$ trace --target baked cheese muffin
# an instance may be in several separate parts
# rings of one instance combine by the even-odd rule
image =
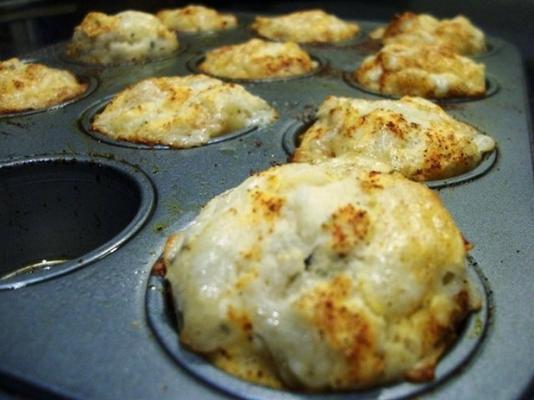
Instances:
[[[425,99],[413,97],[404,97],[399,100],[381,100],[375,101],[337,97],[328,97],[319,108],[316,121],[301,137],[301,141],[292,158],[296,162],[320,162],[333,158],[346,158],[353,159],[364,156],[387,164],[410,179],[420,181],[442,179],[465,173],[478,165],[485,153],[493,151],[496,143],[492,138],[477,131],[474,127],[458,121],[453,118],[437,105]]]
[[[96,115],[91,128],[114,139],[147,144],[158,144],[181,148],[197,146],[208,142],[210,138],[229,133],[244,128],[265,125],[274,121],[278,116],[276,111],[262,99],[251,94],[240,85],[229,83],[224,83],[219,80],[202,75],[192,75],[183,77],[172,77],[150,78],[137,83],[116,95],[100,114]]]
[[[380,28],[371,33],[371,37],[382,40],[383,44],[403,44],[409,46],[421,44],[427,44],[437,46],[447,46],[453,49],[460,54],[471,55],[486,51],[486,40],[483,32],[472,24],[470,20],[461,15],[451,19],[445,19],[439,20],[432,16],[427,14],[415,14],[411,12],[406,12],[395,16],[391,22],[385,27]]]
[[[25,63],[15,58],[0,62],[0,114],[39,109],[57,105],[85,93],[88,87],[87,83],[80,83],[73,74],[67,71],[48,67],[44,65],[35,63]]]
[[[99,12],[89,12],[80,25],[76,27],[71,41],[68,46],[67,52],[68,56],[82,62],[100,64],[109,64],[129,62],[136,62],[156,59],[170,54],[179,48],[179,44],[174,32],[165,27],[155,16],[147,13],[135,11],[125,11],[112,16]]]
[[[298,76],[308,73],[316,69],[318,65],[298,44],[291,42],[277,43],[256,39],[252,39],[244,43],[221,47],[207,52],[205,59],[198,67],[202,72],[219,77],[234,79],[259,79]]]
[[[212,32],[230,29],[237,26],[237,18],[231,14],[222,14],[213,9],[198,5],[189,5],[182,8],[167,10],[161,10],[156,15],[164,25],[170,29],[177,31],[193,33],[202,32]]]
[[[453,220],[434,193],[423,185],[406,179],[399,174],[373,170],[335,160],[319,164],[288,164],[272,168],[248,178],[243,183],[211,200],[189,227],[169,238],[164,253],[164,260],[175,303],[183,318],[180,340],[188,348],[205,356],[220,368],[243,379],[264,385],[315,391],[363,388],[402,379],[419,381],[432,380],[437,361],[454,338],[460,323],[479,303],[478,293],[472,293],[465,268],[466,245]]]
[[[251,27],[259,34],[266,38],[278,41],[291,41],[299,43],[307,43],[311,42],[324,43],[333,43],[349,39],[355,36],[359,31],[359,26],[355,23],[351,23],[345,22],[333,15],[327,13],[322,10],[316,9],[314,10],[300,11],[277,17],[256,17],[254,22]]]
[[[362,63],[353,74],[353,78],[360,84],[369,89],[383,94],[399,96],[405,95],[420,96],[430,98],[472,97],[478,97],[484,95],[486,91],[485,65],[476,63],[470,59],[459,55],[449,48],[430,45],[408,46],[400,44],[392,44],[384,47],[376,54],[366,57]]]

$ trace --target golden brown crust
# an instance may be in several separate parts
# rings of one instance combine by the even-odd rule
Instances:
[[[253,175],[240,185],[210,201],[187,230],[168,264],[167,277],[171,283],[177,306],[183,313],[182,342],[194,351],[204,355],[218,367],[240,378],[263,385],[311,391],[366,388],[401,379],[431,379],[438,360],[456,334],[459,324],[473,308],[464,267],[465,257],[464,242],[450,215],[443,207],[437,195],[423,185],[403,179],[399,174],[367,169],[357,164],[330,161],[320,164],[287,164]]]
[[[200,32],[213,32],[230,29],[237,26],[237,18],[231,14],[222,14],[213,9],[197,5],[188,5],[188,6],[176,9],[167,9],[159,11],[155,16],[162,21],[165,26],[176,31],[193,33]]]
[[[345,22],[334,16],[326,13],[322,10],[314,9],[315,10],[300,11],[276,17],[256,17],[254,23],[250,26],[261,36],[272,40],[281,41],[291,41],[299,43],[334,43],[349,39],[355,36],[359,32],[359,28],[358,24]]]
[[[295,43],[290,42],[284,43],[277,43],[269,42],[258,39],[252,39],[247,42],[236,45],[224,46],[208,52],[205,59],[198,67],[200,71],[214,76],[233,79],[260,79],[297,76],[311,72],[317,67],[317,63],[303,50]]]
[[[85,93],[88,87],[88,83],[80,83],[73,74],[68,71],[51,68],[41,64],[31,63],[24,63],[15,58],[0,62],[0,114],[40,109],[58,105]]]
[[[76,28],[67,49],[67,56],[82,62],[107,65],[112,64],[130,62],[139,62],[159,58],[170,54],[178,49],[179,45],[175,33],[168,29],[153,15],[141,12],[128,10],[114,15],[109,15],[99,12],[90,12]]]
[[[400,96],[407,95],[431,98],[478,97],[483,96],[486,91],[485,66],[459,55],[453,50],[447,47],[438,47],[431,45],[404,46],[398,43],[386,46],[374,55],[367,57],[353,74],[354,79],[363,86],[369,89],[383,94]]]
[[[178,148],[197,146],[207,143],[211,137],[215,137],[241,129],[265,125],[277,119],[277,112],[263,100],[251,94],[240,85],[228,83],[203,75],[191,75],[182,77],[172,77],[150,78],[137,83],[117,94],[101,113],[96,116],[91,128],[116,140],[124,140],[136,143],[169,145]]]
[[[406,12],[401,14],[396,15],[390,23],[385,27],[383,27],[373,33],[372,37],[381,39],[385,45],[392,44],[402,44],[410,46],[416,45],[427,44],[437,46],[446,46],[461,54],[468,55],[476,54],[486,51],[486,44],[484,34],[469,21],[468,19],[461,15],[451,19],[438,20],[432,16],[427,14],[417,14],[410,12]]]
[[[493,150],[495,146],[493,139],[480,133],[473,127],[454,119],[448,115],[437,105],[424,99],[412,97],[404,97],[399,100],[385,100],[371,101],[356,99],[329,97],[319,108],[317,121],[300,137],[300,144],[293,155],[292,162],[319,162],[332,158],[354,158],[365,157],[388,164],[408,178],[419,181],[442,179],[465,173],[478,165],[482,158],[483,154]],[[377,181],[370,178],[363,183],[370,189],[377,186]]]

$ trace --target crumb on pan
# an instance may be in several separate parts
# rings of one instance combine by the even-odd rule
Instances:
[[[330,96],[323,102],[317,113],[317,120],[301,137],[300,143],[291,160],[297,162],[319,162],[332,158],[348,158],[352,159],[364,156],[388,165],[410,179],[420,181],[442,179],[462,174],[476,167],[486,153],[494,150],[495,142],[492,138],[481,133],[471,126],[456,120],[450,116],[437,105],[425,99],[412,97],[404,97],[399,100],[365,100]]]
[[[251,27],[259,34],[264,37],[272,40],[283,41],[291,41],[299,43],[308,43],[312,42],[321,43],[333,43],[349,39],[357,35],[360,29],[357,23],[353,23],[345,22],[335,16],[318,9],[302,11],[276,17],[256,17],[254,22]]]
[[[371,33],[371,37],[375,39],[380,39],[385,45],[390,44],[402,44],[410,46],[421,44],[426,44],[438,46],[447,46],[461,54],[470,55],[481,53],[487,50],[485,36],[483,32],[472,24],[471,21],[462,15],[457,16],[451,19],[445,19],[439,20],[432,16],[427,14],[417,14],[410,12],[406,12],[395,16],[391,22],[385,27],[381,27]]]
[[[409,46],[398,44],[392,44],[384,47],[375,55],[368,56],[354,72],[353,77],[360,84],[369,89],[383,94],[400,96],[405,95],[419,96],[429,98],[476,97],[484,96],[486,89],[485,65],[476,63],[471,59],[459,55],[449,48],[430,45]]]
[[[155,16],[168,28],[176,31],[193,33],[200,32],[212,32],[230,29],[237,26],[237,18],[231,14],[222,14],[213,9],[198,5],[189,5],[185,7],[176,9],[167,9],[159,11]]]
[[[479,305],[466,276],[464,241],[451,216],[431,190],[388,169],[372,170],[364,163],[333,160],[319,164],[297,163],[274,167],[250,177],[238,186],[216,197],[205,206],[192,224],[166,246],[164,258],[176,306],[184,318],[180,338],[183,345],[205,356],[219,367],[240,378],[263,385],[313,391],[364,388],[403,379],[424,381],[432,379],[437,362],[454,339],[460,322]]]
[[[224,46],[207,52],[205,60],[198,67],[200,71],[214,76],[233,79],[259,79],[297,76],[311,72],[317,68],[318,64],[297,44],[292,42],[280,43],[271,42],[258,39],[253,39],[241,44]]]
[[[124,140],[138,143],[167,145],[178,148],[198,146],[208,142],[210,138],[233,132],[240,129],[265,125],[274,121],[277,117],[277,112],[262,99],[249,93],[241,85],[221,82],[220,80],[203,75],[190,75],[183,77],[172,77],[150,78],[137,83],[117,94],[101,113],[96,116],[92,124],[92,128],[116,140]]]
[[[39,109],[57,105],[81,95],[87,90],[88,84],[80,83],[73,74],[68,71],[48,67],[44,65],[35,63],[25,63],[16,58],[0,62],[0,113],[8,113]]]
[[[135,11],[126,11],[113,15],[109,15],[99,12],[89,12],[80,25],[75,28],[73,36],[67,48],[67,56],[82,62],[100,64],[111,64],[129,62],[138,62],[155,59],[168,55],[180,48],[175,33],[167,28],[154,16],[147,13]]]

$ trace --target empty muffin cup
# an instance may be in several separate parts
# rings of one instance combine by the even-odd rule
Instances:
[[[144,173],[128,164],[99,157],[73,156],[45,156],[36,158],[17,160],[0,165],[0,237],[6,245],[0,257],[0,289],[13,289],[61,275],[100,259],[118,248],[143,226],[153,207],[155,196],[151,182]]]

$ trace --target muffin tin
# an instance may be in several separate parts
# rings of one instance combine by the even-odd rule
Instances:
[[[90,131],[91,118],[111,96],[130,84],[149,77],[187,74],[208,49],[244,41],[255,35],[247,28],[254,16],[239,14],[240,24],[236,29],[212,35],[179,35],[183,49],[176,56],[147,63],[101,67],[69,62],[64,56],[65,42],[28,55],[28,59],[63,68],[90,79],[94,90],[76,101],[38,112],[0,117],[0,207],[1,232],[5,248],[0,269],[0,300],[0,384],[11,390],[40,397],[97,398],[218,398],[225,397],[298,399],[311,398],[399,398],[427,394],[435,398],[519,398],[525,393],[534,373],[532,346],[534,324],[531,262],[534,258],[532,201],[534,195],[525,86],[520,57],[514,45],[490,37],[492,51],[476,58],[485,64],[496,93],[483,99],[441,104],[455,117],[496,138],[499,148],[474,171],[462,177],[430,184],[439,194],[467,239],[474,243],[468,268],[483,298],[483,309],[469,318],[458,341],[438,366],[436,381],[426,384],[399,383],[366,391],[315,394],[275,391],[236,380],[180,346],[166,298],[164,280],[152,271],[168,235],[186,226],[209,199],[244,180],[250,174],[287,161],[298,132],[312,119],[315,110],[328,94],[375,99],[383,98],[350,85],[342,78],[356,67],[374,46],[365,36],[378,24],[360,20],[361,35],[344,46],[302,45],[321,62],[321,69],[312,75],[293,79],[242,82],[249,91],[265,99],[280,112],[280,120],[268,126],[230,134],[201,147],[181,150],[110,141]],[[65,257],[70,261],[54,265]]]

